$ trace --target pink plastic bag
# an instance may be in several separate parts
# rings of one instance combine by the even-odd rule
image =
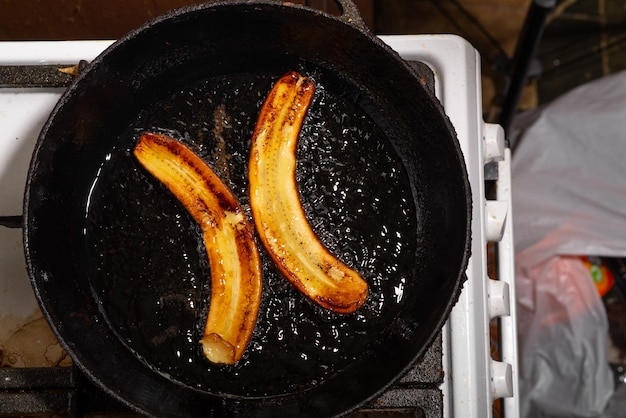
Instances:
[[[606,345],[608,326],[604,307],[589,276],[588,270],[578,257],[568,256],[554,256],[538,263],[530,261],[545,253],[536,253],[542,249],[538,246],[517,256],[516,288],[518,299],[518,329],[520,336],[520,367],[521,417],[599,417],[613,394],[613,376],[608,364]]]

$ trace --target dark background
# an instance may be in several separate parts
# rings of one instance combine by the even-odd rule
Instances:
[[[408,34],[453,33],[461,35],[477,48],[483,60],[483,96],[485,119],[489,121],[497,118],[508,69],[509,59],[513,56],[531,1],[524,0],[356,0],[366,23],[375,34]],[[547,20],[535,60],[531,66],[531,80],[523,91],[519,105],[520,109],[529,109],[551,100],[562,93],[582,83],[626,68],[626,0],[559,0],[556,7]],[[111,0],[105,2],[93,0],[0,0],[0,41],[18,40],[116,39],[146,21],[174,8],[202,2],[198,0]],[[336,8],[332,0],[291,0],[293,2],[335,12]]]

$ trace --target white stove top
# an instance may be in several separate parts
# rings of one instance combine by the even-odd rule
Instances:
[[[518,418],[517,357],[513,271],[513,247],[510,190],[510,152],[504,149],[502,131],[500,126],[483,123],[479,56],[472,46],[459,37],[444,35],[384,36],[380,37],[406,59],[424,62],[434,71],[436,83],[436,92],[456,130],[466,161],[473,197],[472,255],[467,272],[468,281],[443,331],[443,362],[445,378],[441,388],[444,395],[444,417],[491,418],[494,399],[504,398],[503,405],[507,418]],[[20,215],[22,211],[22,196],[30,159],[38,133],[64,89],[32,89],[0,88],[0,208],[0,215]],[[21,229],[0,228],[0,348],[12,332],[26,322],[41,316],[25,268]],[[59,42],[0,42],[0,65],[65,64],[73,65],[82,60],[91,60],[112,42],[106,41],[63,41]],[[498,161],[497,201],[485,200],[484,165],[491,161]],[[500,317],[501,361],[493,360],[490,353],[490,319]],[[490,240],[498,246],[498,280],[489,279],[487,272],[487,244]]]

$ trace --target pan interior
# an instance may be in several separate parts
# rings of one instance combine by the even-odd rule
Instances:
[[[132,149],[141,132],[158,131],[180,140],[201,156],[233,191],[250,217],[247,176],[248,153],[251,135],[261,105],[273,82],[288,69],[280,67],[191,80],[164,94],[141,104],[100,161],[85,204],[83,269],[89,273],[90,286],[102,314],[117,337],[150,368],[186,386],[208,392],[242,396],[271,396],[303,391],[339,374],[366,353],[385,343],[387,329],[407,299],[416,298],[420,280],[417,262],[419,213],[402,160],[382,130],[357,103],[360,93],[321,69],[302,62],[297,69],[315,79],[316,93],[299,138],[297,176],[302,202],[309,221],[324,244],[337,256],[361,273],[370,285],[370,294],[363,308],[351,315],[334,314],[309,302],[283,278],[262,248],[264,290],[257,327],[244,357],[234,366],[215,366],[204,360],[198,346],[210,300],[210,270],[200,230],[179,202],[155,179],[142,169],[132,156]]]

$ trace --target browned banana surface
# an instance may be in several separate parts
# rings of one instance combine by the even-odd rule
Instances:
[[[302,207],[295,176],[297,143],[303,121],[314,94],[315,87],[312,80],[290,71],[277,81],[264,102],[253,134],[249,164],[249,182],[251,206],[255,224],[261,240],[283,275],[304,294],[322,306],[340,313],[351,313],[360,307],[367,297],[368,285],[362,277],[335,257],[320,241],[310,226]]]
[[[260,258],[253,237],[254,232],[235,196],[206,163],[180,142],[165,135],[144,132],[135,147],[134,154],[140,163],[153,175],[165,185],[184,206],[201,228],[211,270],[211,296],[204,335],[200,342],[206,358],[215,363],[233,364],[241,358],[251,338],[257,319],[262,287]]]

